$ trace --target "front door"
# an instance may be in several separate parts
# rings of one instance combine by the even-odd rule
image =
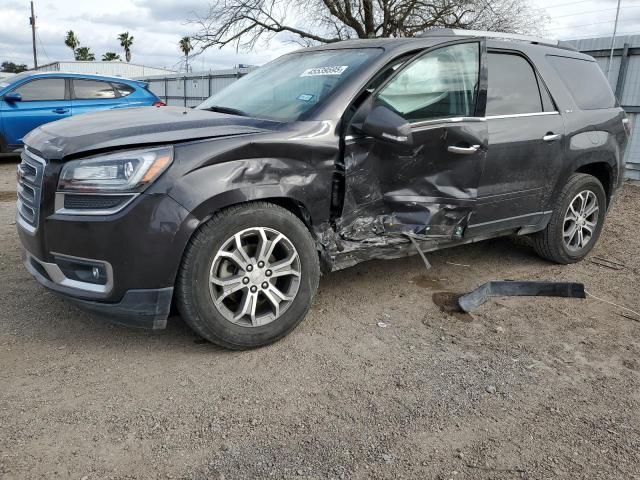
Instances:
[[[475,209],[478,183],[482,172],[487,143],[487,127],[478,104],[482,103],[484,82],[480,66],[484,46],[482,42],[474,41],[451,44],[428,51],[404,65],[367,100],[353,118],[345,139],[344,160],[345,191],[342,213],[336,222],[337,232],[343,241],[367,244],[393,243],[388,240],[410,236],[420,240],[449,241],[461,238]],[[359,133],[358,127],[369,112],[379,106],[386,107],[409,122],[413,141],[408,145]]]
[[[12,102],[4,101],[2,113],[6,136],[6,142],[10,145],[21,145],[26,134],[40,125],[67,117],[71,114],[70,102],[66,87],[66,82],[64,78],[44,78],[30,81],[17,87],[12,91],[21,95],[21,100]]]

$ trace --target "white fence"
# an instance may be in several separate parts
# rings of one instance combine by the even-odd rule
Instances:
[[[252,68],[234,68],[234,69],[194,73],[143,77],[138,77],[137,80],[142,80],[150,83],[150,90],[164,101],[167,105],[191,107],[196,106],[206,99],[224,88],[252,70]]]

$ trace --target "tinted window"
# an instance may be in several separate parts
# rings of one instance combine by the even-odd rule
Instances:
[[[489,53],[488,58],[488,64],[489,74],[486,116],[519,114],[543,112],[541,97],[535,72],[527,60],[518,55]]]
[[[555,105],[550,95],[548,90],[538,75],[538,83],[540,90],[542,100],[543,108],[544,112],[551,112],[557,110]]]
[[[135,91],[136,90],[132,87],[128,85],[119,83],[114,83],[113,85],[121,97],[124,97],[129,95]]]
[[[58,100],[63,100],[65,97],[65,80],[62,78],[52,78],[48,79],[34,80],[18,87],[14,91],[21,94],[22,98],[22,101],[35,101]]]
[[[549,61],[558,73],[560,77],[571,93],[577,105],[580,109],[587,110],[599,109],[615,107],[616,103],[614,96],[607,80],[603,73],[598,66],[596,62],[571,58],[554,56],[548,56]]]
[[[116,97],[115,91],[109,83],[100,81],[88,80],[77,80],[73,80],[75,96],[76,99],[111,99]]]
[[[408,66],[380,91],[376,103],[389,107],[409,121],[417,121],[431,119],[474,115],[479,75],[479,43],[469,43],[445,47],[426,54]]]

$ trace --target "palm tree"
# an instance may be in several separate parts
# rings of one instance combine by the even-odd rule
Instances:
[[[65,39],[65,45],[71,49],[74,53],[74,58],[77,60],[76,56],[75,58],[76,50],[80,44],[79,40],[75,33],[71,30],[67,32]]]
[[[95,61],[95,55],[91,52],[89,47],[80,47],[75,50],[76,60],[81,61]]]
[[[113,52],[106,52],[102,57],[102,61],[121,61],[121,57],[117,54]]]
[[[190,37],[186,36],[179,41],[179,47],[185,56],[185,69],[188,74],[189,70],[189,65],[188,67],[189,56],[190,50],[191,52],[193,48],[190,42]]]
[[[131,52],[130,48],[133,42],[134,37],[129,35],[129,32],[124,32],[119,35],[118,38],[122,47],[124,48],[126,62],[130,62],[131,58]]]

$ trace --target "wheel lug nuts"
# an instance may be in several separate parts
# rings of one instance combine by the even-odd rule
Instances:
[[[272,275],[272,271],[271,270],[267,270],[265,273],[265,275],[269,277],[270,276]]]
[[[251,287],[250,290],[253,294],[254,293],[257,291],[257,287],[255,285]]]
[[[253,270],[253,266],[252,265],[248,265],[246,268],[247,271],[251,272]]]
[[[249,283],[249,281],[250,281],[248,277],[244,277],[242,281],[245,285]]]
[[[261,286],[262,286],[263,289],[267,289],[269,285],[268,282],[263,282]]]
[[[263,268],[265,265],[266,264],[262,261],[259,261],[261,262],[257,262],[259,263],[257,264],[259,268]]]

